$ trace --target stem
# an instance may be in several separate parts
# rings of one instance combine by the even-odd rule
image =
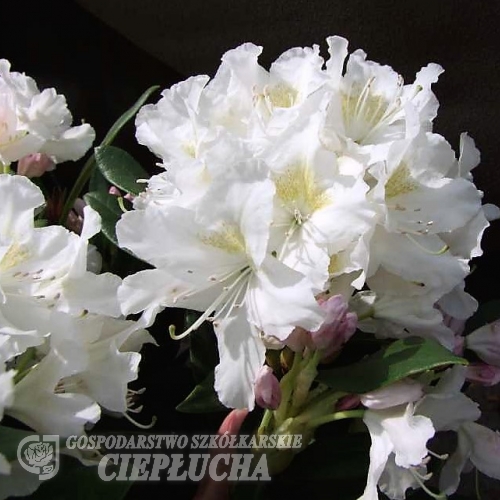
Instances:
[[[479,486],[479,471],[476,467],[475,474],[475,490],[476,498],[477,500],[481,500],[481,496]]]
[[[268,409],[266,409],[264,414],[260,425],[257,431],[257,434],[260,435],[267,434],[267,429],[273,417],[273,411]]]
[[[321,359],[321,354],[320,350],[315,350],[312,354],[310,358],[302,368],[296,379],[295,387],[293,393],[291,410],[291,416],[296,416],[307,399],[311,386],[317,374],[317,367]]]
[[[285,374],[281,380],[282,396],[282,400],[280,405],[274,413],[276,424],[278,426],[285,420],[288,410],[288,408],[292,394],[293,388],[297,374],[300,372],[300,367],[302,359],[301,353],[296,352],[294,356],[292,367],[289,372]]]
[[[94,167],[96,163],[94,154],[92,154],[86,162],[70,192],[66,200],[59,220],[59,224],[65,226],[69,213],[73,206],[75,201],[78,197],[86,184],[90,178]]]
[[[1,167],[2,165],[1,172],[1,173],[6,174],[10,174],[11,172],[10,165],[9,163],[5,164],[4,164],[0,162]]]
[[[302,413],[298,417],[299,420],[305,422],[316,419],[326,414],[331,414],[330,409],[334,408],[337,401],[346,394],[345,392],[335,391],[329,391],[319,395],[311,400],[303,409]]]
[[[59,222],[61,225],[65,226],[68,215],[73,206],[75,201],[82,191],[85,185],[89,180],[96,162],[95,157],[93,153],[86,162],[79,176],[65,202]],[[105,136],[100,146],[107,146],[112,143],[118,133],[129,120],[137,113],[139,109],[153,92],[157,90],[160,86],[153,86],[146,90],[140,97],[135,104],[116,120]]]
[[[350,410],[338,412],[320,417],[311,420],[306,424],[311,428],[315,428],[321,425],[335,421],[350,418],[362,418],[366,410]]]

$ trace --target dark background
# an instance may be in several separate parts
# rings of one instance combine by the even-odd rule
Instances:
[[[409,83],[420,68],[429,62],[437,62],[447,70],[434,88],[442,106],[434,129],[445,136],[456,149],[460,132],[468,131],[482,152],[482,163],[474,172],[476,184],[485,192],[485,201],[500,204],[499,141],[500,100],[499,45],[500,5],[499,1],[427,0],[418,2],[353,0],[329,1],[281,0],[244,0],[239,2],[186,0],[165,1],[157,0],[77,0],[100,17],[96,18],[72,0],[3,2],[0,35],[0,56],[10,60],[14,71],[24,72],[36,79],[40,88],[53,87],[66,96],[75,121],[84,119],[96,129],[98,139],[102,138],[115,119],[136,100],[147,87],[157,84],[165,88],[193,74],[214,73],[223,52],[246,41],[264,45],[263,65],[267,65],[289,47],[324,43],[325,36],[339,34],[349,39],[351,50],[362,47],[371,59],[393,66]],[[182,359],[175,358],[176,348],[166,337],[166,326],[180,317],[174,314],[161,320],[154,331],[161,347],[146,349],[140,383],[148,388],[144,398],[146,420],[153,414],[158,416],[156,433],[214,431],[222,418],[220,414],[200,418],[175,412],[171,407],[182,400],[192,388],[192,382]],[[476,261],[477,268],[468,281],[468,290],[482,302],[500,297],[500,226],[500,221],[488,230],[484,242],[485,255]],[[129,499],[141,495],[150,497],[191,498],[194,485],[164,484],[133,486]],[[129,124],[117,142],[135,155],[147,169],[154,170],[154,158],[134,141],[133,126]],[[57,182],[67,186],[78,173],[78,166],[68,164],[57,167]],[[123,422],[105,418],[102,425],[110,429],[133,429]]]

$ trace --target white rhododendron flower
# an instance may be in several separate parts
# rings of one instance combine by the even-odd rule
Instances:
[[[416,412],[431,419],[437,431],[453,431],[457,432],[458,442],[457,447],[447,460],[442,469],[440,477],[440,489],[448,495],[453,493],[457,490],[460,480],[460,475],[466,467],[470,463],[480,471],[493,478],[500,479],[500,434],[474,422],[481,416],[481,412],[477,404],[461,392],[465,379],[467,368],[463,366],[455,366],[445,372],[436,386],[429,389],[427,393],[417,405]]]
[[[421,69],[409,85],[391,68],[369,60],[360,49],[348,56],[346,39],[331,36],[327,41],[329,57],[325,63],[317,46],[287,50],[266,71],[257,60],[263,49],[249,42],[225,53],[215,77],[195,76],[164,90],[158,103],[145,105],[136,116],[137,139],[157,156],[165,171],[151,178],[144,193],[135,198],[133,211],[124,214],[116,226],[119,243],[156,268],[127,277],[118,291],[123,314],[170,307],[184,307],[204,312],[183,337],[206,320],[212,321],[218,341],[220,363],[216,369],[215,386],[220,400],[227,406],[254,408],[254,384],[264,359],[265,346],[282,344],[297,326],[312,332],[321,325],[321,311],[316,302],[326,293],[344,293],[360,318],[359,327],[380,337],[402,338],[414,335],[435,339],[452,350],[456,334],[443,323],[443,312],[466,320],[478,305],[462,289],[469,270],[469,259],[480,254],[480,238],[488,223],[480,201],[482,195],[472,183],[471,170],[478,164],[479,154],[471,138],[462,134],[458,159],[447,141],[431,129],[439,105],[431,87],[443,69],[433,63]]]
[[[481,255],[481,237],[491,221],[500,218],[500,208],[482,204],[483,193],[473,183],[473,171],[481,158],[472,138],[462,132],[458,152],[432,127],[439,105],[432,89],[443,69],[436,63],[427,64],[408,82],[392,68],[370,60],[363,50],[348,51],[348,40],[334,35],[326,39],[327,59],[323,59],[318,45],[288,49],[266,69],[258,63],[263,48],[248,42],[225,53],[214,76],[196,75],[165,89],[157,103],[143,105],[136,115],[136,139],[156,156],[157,173],[149,179],[124,150],[109,145],[118,131],[151,94],[152,87],[113,126],[82,171],[70,194],[46,198],[32,180],[64,161],[79,159],[91,146],[95,133],[88,124],[74,125],[64,97],[51,88],[40,91],[32,78],[11,70],[9,61],[0,58],[0,418],[13,419],[37,433],[84,437],[105,412],[124,417],[142,429],[153,426],[135,421],[130,414],[142,411],[136,399],[145,390],[128,387],[137,379],[143,344],[156,342],[147,331],[163,308],[181,308],[199,312],[182,333],[170,324],[169,333],[174,340],[183,340],[207,321],[212,326],[219,359],[207,366],[196,338],[188,348],[195,373],[205,379],[178,408],[182,411],[207,410],[206,383],[213,379],[218,402],[245,415],[257,405],[265,410],[255,436],[294,438],[294,449],[251,450],[269,460],[269,475],[283,472],[295,455],[314,442],[317,427],[346,419],[362,419],[371,438],[366,486],[359,500],[379,500],[379,491],[392,500],[405,500],[408,491],[420,488],[437,500],[457,491],[462,472],[473,468],[500,480],[500,434],[477,423],[481,416],[480,407],[463,392],[466,381],[494,386],[500,375],[500,329],[498,320],[469,333],[469,320],[479,305],[464,286],[474,258]],[[0,498],[32,493],[41,481],[30,477],[8,448],[0,449]],[[99,450],[70,450],[84,465],[95,465]],[[440,432],[456,433],[456,444],[437,440]],[[471,350],[478,356],[467,366],[458,356],[469,356]],[[94,167],[98,169],[90,179],[91,193],[81,192]],[[440,470],[432,489],[427,486],[435,470]],[[52,222],[59,216],[73,232]],[[117,268],[123,277],[100,271]],[[40,178],[39,185],[48,190],[49,179]],[[133,185],[133,179],[146,187],[142,192]],[[141,259],[138,263],[115,246]],[[432,451],[438,442],[445,454]]]
[[[199,206],[199,213],[179,207],[171,207],[165,212],[151,205],[146,208],[125,214],[117,228],[117,235],[121,244],[158,267],[158,278],[168,281],[170,276],[181,282],[166,293],[160,300],[167,305],[180,305],[205,312],[192,329],[210,316],[218,339],[221,361],[216,370],[216,388],[222,401],[231,406],[254,407],[253,388],[258,374],[264,362],[265,347],[259,338],[259,332],[263,331],[281,340],[285,339],[297,325],[309,329],[319,328],[322,319],[321,310],[314,300],[310,282],[301,274],[285,265],[267,252],[275,186],[261,166],[256,163],[243,165],[213,182]],[[136,303],[154,303],[158,290],[155,279],[151,279],[152,271],[145,271],[124,284],[123,294],[133,293],[135,304],[127,303],[127,312],[136,312],[143,307]],[[153,239],[159,241],[172,237],[177,244],[167,247],[150,244]],[[216,202],[225,197],[224,205]],[[141,297],[140,293],[147,293],[150,297]]]
[[[422,468],[424,464],[424,459],[428,456],[427,441],[434,436],[435,430],[430,419],[423,416],[414,415],[414,407],[411,403],[406,405],[402,405],[380,410],[367,410],[363,419],[369,430],[372,442],[370,450],[370,463],[365,491],[359,500],[378,500],[377,486],[391,457],[394,461],[386,475],[397,474],[400,468],[405,478],[409,469]],[[414,484],[402,481],[401,486],[411,486]]]
[[[0,376],[0,418],[5,412],[40,433],[65,435],[82,434],[87,424],[96,422],[100,418],[101,407],[125,416],[129,408],[128,383],[136,379],[140,357],[139,351],[143,343],[153,341],[144,328],[151,324],[151,317],[144,315],[137,321],[126,321],[121,315],[117,294],[121,279],[110,273],[98,274],[88,271],[90,246],[88,240],[100,230],[100,216],[88,206],[84,210],[85,219],[80,237],[60,226],[35,227],[34,212],[44,204],[44,198],[39,188],[25,177],[3,174],[0,178],[0,197],[2,204],[0,215],[0,362],[2,369]]]
[[[53,88],[44,90],[40,92],[34,80],[30,77],[10,70],[10,63],[3,58],[0,62],[0,162],[6,165],[35,153],[42,153],[48,156],[54,163],[80,159],[91,145],[95,137],[94,129],[88,123],[71,127],[72,117],[67,107],[65,97],[57,93]]]

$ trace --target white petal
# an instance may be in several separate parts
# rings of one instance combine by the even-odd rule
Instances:
[[[40,150],[42,152],[54,158],[55,162],[59,163],[67,161],[75,161],[84,156],[91,146],[95,138],[95,130],[88,124],[84,124],[77,126],[68,128],[55,140],[48,140]]]
[[[372,418],[373,413],[366,411],[363,419],[369,430],[371,439],[370,456],[370,463],[367,478],[367,483],[363,495],[357,500],[379,500],[377,485],[384,470],[390,454],[393,450],[393,445],[389,436],[384,430],[378,418]]]
[[[214,323],[214,328],[217,339],[220,361],[215,370],[215,389],[221,402],[226,406],[232,408],[247,408],[252,411],[255,403],[254,387],[257,376],[265,361],[265,347],[259,338],[256,329],[248,323],[244,308],[240,308],[234,315]]]
[[[97,275],[86,271],[80,278],[66,280],[64,284],[64,295],[73,310],[75,308],[84,309],[93,313],[106,315],[114,317],[120,316],[121,312],[117,297],[117,290],[121,283],[121,279],[117,276],[110,273],[105,273]]]
[[[12,406],[14,399],[14,377],[16,374],[16,370],[10,370],[0,374],[0,420],[3,418],[4,408]],[[1,366],[0,369],[4,369]],[[1,471],[1,465],[0,467],[0,473]],[[0,458],[2,456],[0,453]]]
[[[88,240],[95,235],[101,230],[101,217],[98,212],[93,209],[89,205],[85,205],[83,212],[83,219],[84,219],[82,231],[80,236],[84,240]]]
[[[476,468],[486,475],[495,479],[500,480],[500,431],[494,431],[476,423],[471,422],[464,425],[464,431],[469,437],[472,448],[470,459]]]
[[[157,269],[148,269],[126,277],[118,290],[118,297],[121,307],[122,313],[126,315],[140,312],[151,307],[161,306],[164,307],[171,304],[171,298],[175,296],[178,281],[162,271]]]
[[[2,208],[0,214],[0,245],[11,242],[13,238],[25,239],[26,234],[33,228],[33,223],[34,209],[40,206],[44,203],[44,198],[42,193],[38,187],[25,177],[2,174],[0,176],[0,198],[2,201]]]
[[[463,432],[458,432],[458,443],[455,451],[446,462],[442,468],[439,480],[439,489],[449,496],[456,491],[459,485],[461,474],[468,462],[471,452],[471,444],[468,436]]]
[[[69,393],[55,394],[53,390],[61,379],[84,369],[86,356],[72,343],[60,344],[60,350],[53,350],[16,385],[15,403],[5,412],[42,434],[59,434],[63,436],[78,435],[82,433],[85,425],[89,422],[95,423],[100,417],[100,407],[86,395]]]
[[[427,456],[428,452],[426,444],[429,439],[434,436],[435,431],[430,419],[420,415],[415,416],[413,413],[413,404],[384,410],[376,410],[378,411],[367,410],[368,416],[363,419],[370,418],[377,419],[384,430],[389,436],[393,445],[396,465],[408,468],[408,467],[420,465],[423,459]]]
[[[11,466],[3,454],[0,453],[0,474],[5,475],[7,475],[11,473]],[[4,498],[1,493],[1,486],[0,489],[0,498]]]
[[[327,71],[330,76],[334,86],[338,85],[342,76],[344,62],[347,56],[348,50],[348,41],[344,38],[337,36],[327,37],[328,50],[330,57],[326,64]]]
[[[480,151],[476,148],[474,140],[466,133],[462,133],[460,136],[460,153],[458,163],[458,174],[462,177],[467,177],[472,169],[476,167],[480,162]]]
[[[268,256],[263,263],[262,268],[253,274],[249,282],[246,303],[248,310],[248,318],[256,327],[264,331],[266,335],[270,335],[284,341],[295,327],[299,326],[309,331],[313,331],[319,328],[323,320],[323,313],[314,298],[309,281],[302,275],[286,266],[273,257]]]
[[[419,400],[422,396],[423,392],[421,384],[411,379],[404,379],[388,386],[362,395],[360,399],[362,404],[366,407],[372,409],[384,409]]]
[[[409,488],[416,489],[420,488],[420,484],[419,484],[410,470],[397,466],[394,460],[394,455],[391,454],[379,482],[379,489],[392,500],[405,500],[406,496],[406,492]],[[426,467],[419,467],[418,473],[422,475],[426,475]]]

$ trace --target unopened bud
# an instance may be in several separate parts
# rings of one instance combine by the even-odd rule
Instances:
[[[357,327],[357,318],[356,314],[348,311],[348,304],[342,295],[335,295],[320,304],[326,313],[325,321],[317,331],[311,333],[312,342],[315,348],[322,351],[324,359],[339,351],[355,332]]]
[[[357,407],[360,403],[360,395],[351,394],[341,398],[337,403],[335,407],[335,411],[346,411]]]
[[[52,171],[55,167],[55,163],[46,154],[40,153],[36,153],[34,154],[30,154],[22,158],[18,161],[17,168],[17,174],[25,176],[29,178],[33,178],[40,177],[47,171]]]
[[[466,379],[470,381],[478,383],[485,386],[493,386],[500,383],[500,368],[498,367],[485,364],[481,363],[471,364],[466,368]]]
[[[255,396],[256,402],[261,408],[274,410],[277,409],[281,401],[281,388],[278,380],[269,366],[265,365],[261,369],[257,377],[255,384]]]
[[[313,347],[310,334],[311,333],[300,327],[296,327],[292,332],[286,339],[285,343],[293,352],[298,353],[302,353],[306,347],[311,348]]]
[[[480,358],[489,365],[500,366],[500,320],[499,320],[492,323],[482,326],[470,334],[465,338],[466,346],[469,349],[473,350],[478,356]]]
[[[132,203],[135,200],[136,196],[131,193],[126,193],[124,196],[122,193],[116,186],[111,186],[108,191],[110,195],[118,197],[122,197]]]

